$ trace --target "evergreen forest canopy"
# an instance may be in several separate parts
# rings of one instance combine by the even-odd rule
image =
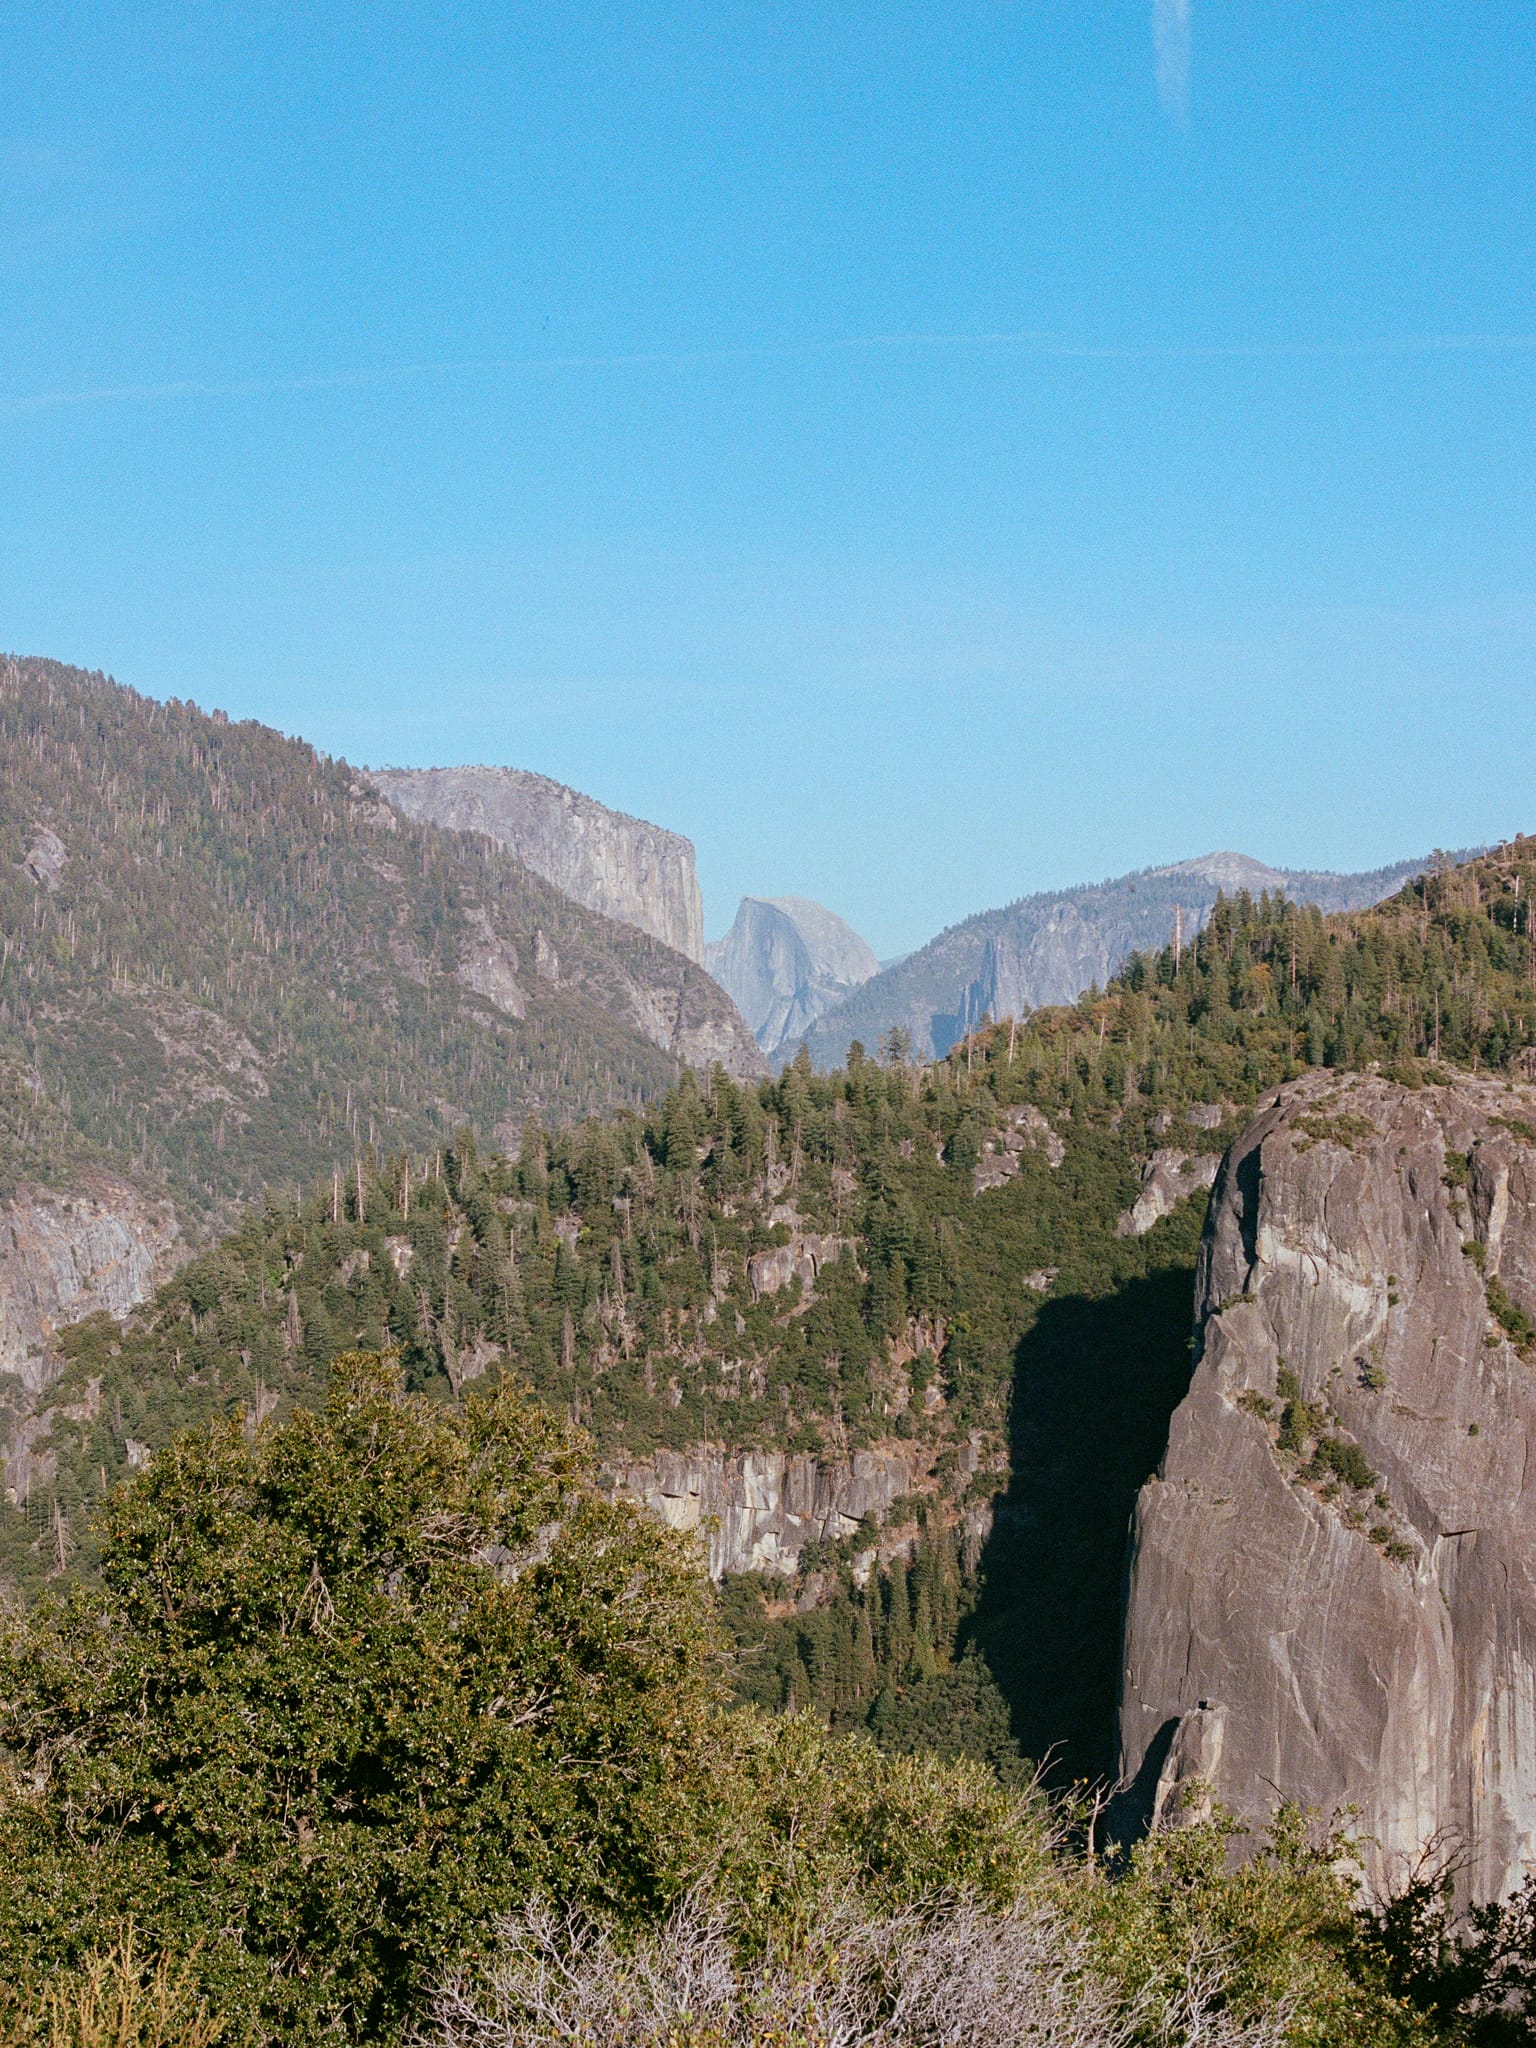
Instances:
[[[1160,945],[1179,919],[1191,939],[1221,895],[1246,885],[1255,895],[1264,887],[1325,912],[1343,912],[1374,903],[1401,889],[1430,863],[1408,861],[1360,874],[1274,871],[1238,856],[1217,855],[1028,898],[964,919],[855,990],[814,1022],[806,1041],[817,1064],[838,1064],[853,1037],[872,1043],[894,1024],[910,1030],[917,1051],[943,1053],[978,1023],[989,980],[988,959],[1000,962],[1004,986],[1018,987],[1017,975],[1036,985],[1038,994],[1008,998],[1047,1004],[1069,999],[1088,980],[1107,977],[1136,952]],[[1459,863],[1474,856],[1465,851],[1453,857]]]
[[[1220,1819],[1157,1834],[1128,1853],[1101,1855],[1090,1810],[1007,1789],[978,1765],[888,1755],[802,1716],[725,1707],[711,1606],[690,1547],[639,1511],[603,1499],[578,1435],[503,1385],[453,1406],[405,1393],[398,1370],[376,1354],[338,1357],[324,1407],[249,1431],[238,1420],[187,1433],[113,1497],[102,1523],[99,1579],[0,1622],[0,2042],[66,2048],[305,2048],[325,2042],[448,2048],[832,2048],[1015,2048],[1021,2037],[1095,2048],[1247,2048],[1513,2044],[1528,2038],[1536,1919],[1530,1893],[1454,1929],[1444,1888],[1429,1877],[1376,1907],[1354,1898],[1343,1842],[1284,1809],[1261,1853],[1233,1871]]]
[[[351,769],[259,725],[143,698],[102,678],[46,662],[0,660],[0,1193],[28,1179],[60,1187],[93,1164],[170,1195],[187,1223],[225,1218],[270,1187],[300,1187],[359,1149],[430,1151],[462,1124],[511,1137],[529,1113],[554,1121],[650,1096],[676,1076],[677,1062],[642,1035],[634,1016],[655,995],[672,1011],[726,1007],[707,977],[653,939],[587,912],[486,840],[405,822]]]

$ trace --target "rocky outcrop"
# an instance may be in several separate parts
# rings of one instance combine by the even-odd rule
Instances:
[[[704,971],[668,954],[661,959],[673,958],[679,973],[666,979],[653,962],[653,979],[642,979],[638,973],[629,974],[624,992],[629,1019],[648,1037],[687,1065],[704,1072],[717,1063],[737,1079],[755,1080],[768,1073],[767,1063],[746,1025],[727,996]]]
[[[1017,1174],[1024,1152],[1038,1152],[1044,1156],[1050,1169],[1059,1168],[1066,1156],[1065,1142],[1051,1126],[1043,1113],[1034,1104],[1011,1105],[1005,1113],[1001,1129],[991,1134],[983,1141],[982,1156],[973,1169],[973,1192],[980,1193],[1003,1184]]]
[[[0,1450],[7,1497],[25,1501],[34,1478],[48,1476],[33,1453],[43,1403],[60,1367],[53,1340],[61,1328],[100,1311],[120,1318],[144,1301],[186,1254],[170,1205],[150,1200],[123,1180],[98,1173],[68,1192],[25,1188],[0,1207]]]
[[[917,1447],[899,1444],[854,1451],[845,1461],[831,1462],[774,1451],[731,1452],[715,1447],[697,1447],[686,1452],[657,1451],[651,1458],[604,1468],[604,1482],[621,1497],[643,1504],[675,1530],[700,1532],[707,1546],[710,1573],[764,1571],[788,1575],[796,1570],[801,1552],[809,1542],[853,1537],[867,1515],[881,1522],[898,1499],[914,1490],[925,1475],[927,1462]]]
[[[1368,1864],[1388,1872],[1435,1838],[1459,1845],[1473,1897],[1507,1893],[1536,1848],[1536,1350],[1536,1091],[1484,1077],[1411,1092],[1375,1077],[1309,1077],[1272,1097],[1221,1165],[1197,1276],[1196,1367],[1157,1475],[1142,1491],[1135,1516],[1120,1713],[1122,1767],[1150,1808],[1177,1806],[1195,1784],[1255,1824],[1282,1794],[1329,1812],[1352,1806]]]
[[[702,908],[692,843],[679,834],[609,809],[589,797],[538,774],[510,768],[471,766],[373,771],[372,780],[405,815],[453,830],[481,832],[508,848],[531,869],[585,907],[649,933],[699,965],[704,959]]]
[[[746,1273],[754,1301],[759,1301],[778,1292],[798,1279],[808,1296],[823,1266],[836,1260],[853,1247],[853,1240],[832,1234],[797,1233],[785,1244],[751,1255],[746,1261]]]
[[[1174,1149],[1158,1148],[1142,1167],[1142,1189],[1133,1205],[1117,1219],[1116,1230],[1120,1236],[1141,1236],[1174,1210],[1180,1201],[1192,1193],[1212,1188],[1221,1162],[1215,1154],[1190,1155]]]
[[[743,898],[730,932],[704,949],[707,969],[732,997],[766,1053],[792,1055],[814,1020],[879,971],[879,964],[869,947],[844,921],[818,903],[799,897]]]
[[[63,842],[51,828],[43,828],[37,834],[23,863],[25,870],[32,880],[52,893],[57,888],[69,855]]]
[[[1329,911],[1361,907],[1389,896],[1429,864],[1422,859],[1354,875],[1278,870],[1238,853],[1220,852],[1070,890],[1033,895],[966,919],[882,971],[819,1016],[805,1035],[817,1066],[839,1065],[854,1038],[873,1048],[891,1027],[905,1028],[919,1057],[940,1056],[987,1017],[1021,1016],[1037,1006],[1071,1002],[1092,985],[1104,986],[1134,951],[1169,944],[1178,917],[1186,940],[1195,934],[1221,893],[1276,891]]]

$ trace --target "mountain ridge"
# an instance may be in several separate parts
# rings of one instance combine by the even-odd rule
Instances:
[[[255,723],[140,696],[97,674],[12,656],[0,662],[0,1116],[8,1177],[64,1186],[73,1167],[96,1163],[172,1195],[189,1225],[370,1144],[420,1147],[462,1122],[512,1135],[528,1116],[577,1115],[654,1092],[690,1059],[760,1072],[760,1056],[732,1007],[702,970],[652,937],[587,911],[487,840],[405,821],[358,771]]]
[[[1183,938],[1191,941],[1220,893],[1276,891],[1329,912],[1355,909],[1385,898],[1431,865],[1434,855],[1357,873],[1278,869],[1228,849],[1061,890],[1036,892],[960,920],[828,1009],[806,1032],[807,1047],[817,1066],[836,1065],[856,1038],[872,1050],[892,1028],[906,1033],[914,1055],[939,1056],[988,1016],[1023,1015],[1033,1008],[1074,1001],[1088,986],[1104,986],[1136,950],[1160,946],[1172,937],[1176,911],[1184,913]]]

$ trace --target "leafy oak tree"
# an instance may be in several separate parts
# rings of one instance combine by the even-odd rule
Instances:
[[[76,1962],[112,1928],[133,1924],[160,1950],[193,1957],[200,1984],[223,2015],[288,2044],[335,2037],[392,2040],[445,1959],[471,1957],[497,1918],[543,1888],[623,1917],[652,1907],[675,1889],[705,1768],[717,1686],[711,1611],[696,1559],[679,1539],[595,1491],[578,1437],[505,1385],[454,1410],[406,1393],[386,1356],[354,1353],[337,1360],[327,1408],[253,1431],[239,1420],[180,1437],[107,1506],[99,1585],[4,1622],[0,1657],[0,1978]]]

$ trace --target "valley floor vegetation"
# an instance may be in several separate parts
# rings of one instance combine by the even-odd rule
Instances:
[[[1361,1910],[1332,1837],[1283,1812],[1262,1853],[1234,1870],[1219,1817],[1108,1857],[1084,1813],[965,1761],[887,1754],[816,1719],[733,1707],[714,1597],[689,1544],[595,1488],[589,1441],[504,1383],[451,1407],[408,1392],[388,1355],[351,1353],[336,1360],[326,1407],[259,1425],[245,1416],[184,1433],[106,1501],[96,1578],[5,1617],[0,1663],[0,2043],[102,2048],[341,2042],[676,2048],[933,2048],[1035,2041],[1104,2048],[1519,2039],[1528,1928],[1515,1912],[1454,1935],[1444,1894],[1427,1880],[1383,1910]]]

